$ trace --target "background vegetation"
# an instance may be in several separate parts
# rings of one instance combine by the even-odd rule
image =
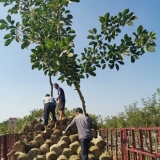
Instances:
[[[125,107],[125,111],[113,116],[107,116],[103,118],[101,115],[91,114],[89,114],[93,121],[98,127],[99,128],[116,128],[135,127],[155,127],[160,126],[160,89],[157,89],[157,92],[155,93],[150,97],[146,100],[142,98],[142,103],[143,107],[139,108],[137,107],[138,103],[136,102],[131,105],[127,107]],[[18,118],[16,131],[19,132],[23,127],[23,126],[28,124],[32,121],[36,119],[38,120],[42,119],[43,115],[43,109],[39,109],[35,110],[35,109],[29,112],[31,113],[22,118]],[[1,122],[0,125],[0,135],[10,133],[8,129],[8,120]],[[75,114],[75,109],[69,110],[66,107],[66,116],[74,116]],[[106,115],[107,113],[107,107],[106,109]],[[58,117],[58,113],[57,111],[57,115]]]

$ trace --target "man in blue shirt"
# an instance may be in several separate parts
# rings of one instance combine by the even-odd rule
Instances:
[[[55,89],[57,89],[58,93],[58,97],[54,99],[57,99],[55,100],[60,102],[59,103],[58,107],[60,116],[60,119],[61,121],[64,116],[65,102],[65,94],[63,89],[56,83],[53,84]]]

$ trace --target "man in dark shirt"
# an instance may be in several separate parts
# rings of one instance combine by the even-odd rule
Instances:
[[[54,88],[57,89],[58,93],[58,97],[54,99],[57,99],[55,100],[60,102],[59,103],[58,107],[60,116],[60,119],[61,121],[64,116],[65,101],[65,94],[63,89],[56,83],[54,83]]]
[[[79,138],[80,139],[81,153],[81,159],[84,160],[88,160],[88,147],[89,143],[92,138],[92,133],[91,126],[93,129],[93,125],[91,120],[89,116],[85,116],[83,113],[83,110],[81,108],[77,108],[76,111],[76,116],[72,121],[62,133],[63,134],[65,134],[67,131],[68,130],[75,125],[77,126]]]

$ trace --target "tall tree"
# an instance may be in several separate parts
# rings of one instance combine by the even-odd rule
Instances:
[[[119,69],[119,65],[124,65],[123,56],[127,55],[131,57],[131,61],[132,63],[147,51],[154,52],[156,44],[154,42],[156,34],[152,32],[149,32],[140,25],[131,37],[126,33],[118,46],[113,41],[118,34],[121,33],[121,28],[126,25],[133,26],[133,21],[137,19],[133,12],[129,12],[129,9],[125,9],[123,12],[119,12],[117,16],[110,16],[110,13],[106,13],[104,16],[100,16],[99,19],[101,26],[101,31],[99,34],[96,28],[91,29],[87,38],[90,40],[88,48],[84,48],[84,52],[80,54],[82,58],[78,58],[74,51],[74,39],[76,35],[74,30],[72,28],[72,20],[73,16],[68,9],[68,5],[73,2],[80,2],[80,0],[26,0],[0,0],[6,6],[12,6],[8,11],[9,14],[7,15],[6,20],[2,19],[0,21],[0,29],[4,29],[9,30],[9,33],[4,36],[5,42],[5,46],[7,46],[14,40],[21,43],[21,48],[23,49],[28,47],[32,43],[36,44],[31,51],[31,56],[32,69],[38,68],[39,70],[43,69],[45,75],[54,76],[58,74],[59,75],[58,80],[65,81],[69,86],[74,85],[81,99],[84,112],[86,115],[86,109],[84,97],[80,89],[80,83],[83,78],[91,76],[96,76],[96,67],[104,69],[108,65],[112,70],[115,66],[118,71]],[[19,14],[21,17],[21,22],[16,22],[12,18],[12,14]]]

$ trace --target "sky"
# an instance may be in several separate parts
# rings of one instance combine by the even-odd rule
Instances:
[[[134,23],[134,27],[123,27],[123,31],[119,37],[116,40],[117,45],[122,36],[126,33],[130,35],[134,32],[139,25],[143,25],[148,31],[154,31],[157,35],[156,46],[156,52],[152,53],[146,53],[138,59],[135,63],[131,63],[129,58],[126,57],[124,61],[126,65],[120,66],[119,72],[115,69],[112,70],[108,68],[104,70],[97,70],[96,72],[97,76],[82,80],[81,86],[81,90],[86,102],[86,108],[88,113],[100,115],[104,118],[108,116],[113,116],[125,111],[125,107],[137,102],[139,107],[144,107],[141,103],[142,98],[146,99],[152,96],[160,86],[160,33],[160,23],[159,19],[160,11],[159,7],[160,5],[160,0],[146,0],[148,1],[130,0],[81,0],[81,3],[72,3],[69,7],[73,16],[73,27],[77,35],[75,41],[75,53],[78,54],[82,53],[84,48],[88,46],[88,41],[86,37],[89,35],[88,30],[96,27],[99,32],[100,30],[99,16],[103,16],[105,13],[110,12],[110,15],[115,15],[127,8],[129,8],[130,12],[135,12],[135,15],[139,18]],[[36,69],[34,70],[31,69],[30,56],[31,51],[26,49],[22,50],[20,46],[22,44],[15,42],[11,43],[8,47],[4,46],[4,36],[7,32],[3,30],[0,30],[0,122],[7,120],[12,117],[21,118],[28,114],[33,110],[43,108],[43,98],[46,93],[50,93],[50,85],[48,76],[45,76],[43,72]],[[77,108],[82,106],[78,93],[74,89],[74,87],[70,87],[64,82],[57,81],[57,77],[52,77],[52,82],[57,83],[64,89],[66,97],[66,107],[69,109]],[[7,15],[7,8],[0,2],[0,19],[4,19]],[[57,98],[57,92],[54,88],[53,93],[53,97]]]

